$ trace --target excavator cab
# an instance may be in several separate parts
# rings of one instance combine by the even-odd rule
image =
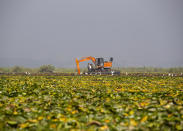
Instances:
[[[95,63],[96,67],[103,67],[104,65],[104,58],[96,58],[96,62]]]

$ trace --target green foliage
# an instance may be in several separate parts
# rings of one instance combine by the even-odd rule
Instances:
[[[23,72],[23,67],[18,66],[14,66],[12,69],[12,72],[19,73]]]
[[[38,72],[45,73],[52,73],[55,69],[56,68],[52,65],[44,65],[39,68]]]
[[[182,77],[132,77],[128,76],[124,77],[117,76],[113,77],[109,76],[5,76],[0,76],[0,129],[3,130],[76,130],[183,130],[183,96],[182,89],[183,91]]]

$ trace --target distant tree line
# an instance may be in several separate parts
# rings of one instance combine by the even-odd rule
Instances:
[[[1,66],[0,70],[0,73],[21,73],[25,72],[34,73],[53,73],[55,69],[56,68],[52,65],[43,65],[38,68],[27,68],[20,66],[8,67],[4,67],[2,68]]]
[[[76,69],[70,68],[56,68],[55,66],[51,65],[43,65],[37,68],[28,68],[20,66],[8,67],[0,67],[0,73],[23,73],[27,72],[32,73],[63,73],[72,73],[76,72]],[[119,70],[123,73],[142,73],[140,72],[145,73],[183,73],[183,67],[164,68],[150,67],[123,67],[119,68],[115,68],[113,69]],[[86,68],[82,68],[81,71],[85,71],[87,70]]]
[[[183,73],[183,67],[177,67],[169,68],[165,68],[151,67],[125,67],[121,68],[118,68],[120,71],[126,73],[124,72],[137,73],[139,72],[140,74],[140,72],[145,73]]]

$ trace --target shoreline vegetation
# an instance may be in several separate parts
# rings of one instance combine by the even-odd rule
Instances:
[[[5,67],[0,67],[0,73],[32,73],[75,73],[77,72],[76,68],[61,68],[55,67],[52,65],[44,65],[37,68],[29,68],[21,66]],[[147,67],[143,66],[145,67],[122,67],[114,68],[112,69],[120,70],[121,73],[174,73],[183,74],[183,67],[174,67],[168,68],[152,67]],[[81,72],[84,72],[88,70],[85,68],[81,68]]]

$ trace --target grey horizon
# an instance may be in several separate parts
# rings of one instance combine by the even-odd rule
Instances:
[[[108,0],[94,0],[90,1],[82,0],[73,1],[45,0],[36,1],[36,0],[27,1],[21,0],[0,0],[0,67],[12,66],[17,65],[28,67],[37,67],[46,64],[51,64],[57,67],[75,68],[75,63],[74,59],[86,56],[103,57],[107,58],[112,57],[114,58],[114,67],[142,66],[163,67],[174,67],[183,66],[183,1],[181,0],[130,0],[116,0],[112,1]],[[85,63],[80,66],[86,66]]]

